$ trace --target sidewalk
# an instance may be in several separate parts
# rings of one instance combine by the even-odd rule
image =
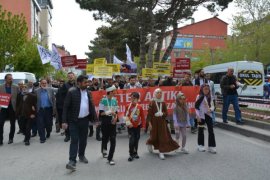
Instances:
[[[217,124],[216,127],[241,134],[246,136],[255,138],[269,142],[270,142],[270,123],[267,123],[253,120],[249,119],[244,119],[242,120],[246,123],[243,125],[237,125],[234,120],[234,117],[232,116],[228,116],[228,122],[227,124],[222,121],[220,113],[216,113],[216,120]]]

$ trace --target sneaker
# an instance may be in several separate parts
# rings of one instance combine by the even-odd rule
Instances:
[[[128,159],[129,162],[133,161],[133,157],[131,155]]]
[[[30,144],[29,140],[28,142],[27,140],[25,143],[26,146],[29,146]]]
[[[133,158],[138,159],[140,158],[138,154],[135,154],[133,157]]]
[[[152,145],[147,145],[148,151],[151,153],[153,153],[153,150]]]
[[[161,160],[165,160],[165,157],[163,153],[159,153],[159,157]]]
[[[47,133],[46,138],[49,139],[50,137],[50,133]]]
[[[12,144],[13,142],[13,140],[11,138],[8,142],[8,144]]]
[[[47,141],[45,140],[40,140],[40,143],[45,143]]]
[[[87,164],[88,162],[87,158],[84,156],[79,156],[79,161],[84,163]]]
[[[216,154],[217,152],[215,147],[209,147],[208,150],[210,153]]]
[[[73,161],[69,161],[68,165],[67,163],[66,165],[66,169],[73,170],[73,171],[76,170],[76,163]]]
[[[181,148],[181,152],[185,154],[189,154],[189,151],[187,149],[183,148]]]
[[[114,160],[110,160],[108,161],[109,165],[115,165],[115,164]]]
[[[204,146],[200,145],[198,147],[198,151],[203,152],[205,152],[205,150]]]
[[[38,136],[36,135],[38,134],[34,133],[30,136],[33,137]]]

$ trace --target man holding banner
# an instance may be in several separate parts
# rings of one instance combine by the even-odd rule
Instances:
[[[15,125],[16,119],[15,115],[16,107],[16,103],[17,95],[19,91],[18,86],[12,84],[13,82],[12,74],[6,74],[5,77],[5,83],[1,85],[0,86],[1,101],[2,103],[2,98],[8,99],[8,102],[5,107],[1,103],[0,112],[0,145],[3,145],[3,132],[5,120],[8,119],[10,120],[10,129],[8,145],[9,144],[13,143],[13,140],[15,132]]]

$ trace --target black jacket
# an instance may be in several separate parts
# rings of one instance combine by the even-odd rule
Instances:
[[[229,78],[227,75],[225,75],[221,78],[220,85],[221,91],[223,96],[226,96],[227,95],[229,90],[230,90],[230,84],[231,86]],[[233,83],[235,86],[237,90],[239,87],[236,82],[237,82],[237,80],[236,76],[233,75],[232,78]],[[235,93],[237,95],[238,95],[236,90]]]
[[[74,87],[70,88],[65,99],[64,104],[62,117],[63,121],[63,123],[71,122],[75,122],[78,121],[78,118],[80,110],[81,97],[81,93],[79,88],[77,87]],[[89,121],[94,122],[92,121],[97,121],[97,117],[94,104],[92,98],[91,92],[87,90],[88,97],[89,103],[89,113],[90,113],[89,117]]]

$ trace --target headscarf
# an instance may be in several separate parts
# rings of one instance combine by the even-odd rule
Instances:
[[[162,90],[159,88],[155,89],[155,90],[153,94],[153,100],[157,102],[163,102],[164,101],[163,97],[163,93],[160,99],[157,98],[157,95],[160,91],[162,94]]]
[[[182,106],[179,102],[179,99],[184,98],[185,98],[184,94],[181,92],[179,92],[176,97],[176,105],[174,111],[176,114],[178,123],[179,122],[185,122],[187,121],[188,109],[186,103],[183,105]]]

